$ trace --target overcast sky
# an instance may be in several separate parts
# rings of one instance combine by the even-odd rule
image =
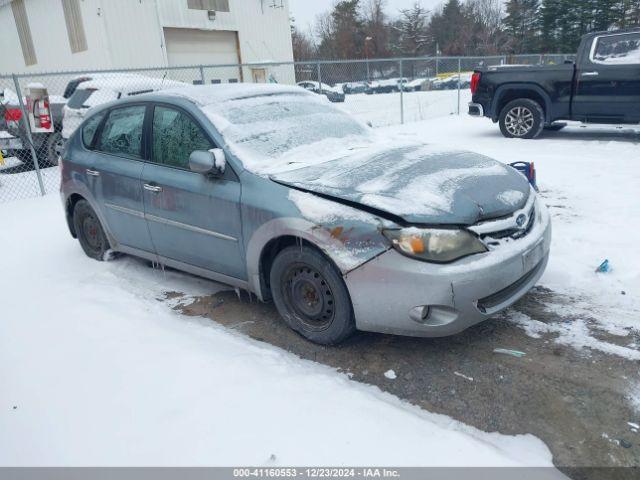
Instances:
[[[299,30],[308,31],[309,26],[313,24],[317,14],[328,11],[337,0],[289,0],[290,6],[290,12],[294,17]],[[387,0],[387,13],[395,17],[400,9],[410,8],[414,4],[415,0]],[[443,0],[421,0],[422,6],[428,9],[432,9],[445,1]]]

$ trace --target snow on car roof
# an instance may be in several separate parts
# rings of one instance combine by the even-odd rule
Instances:
[[[282,94],[292,94],[313,96],[315,95],[298,86],[290,86],[275,84],[262,84],[239,83],[235,84],[201,85],[165,90],[163,94],[179,96],[190,100],[198,106],[203,107],[228,101],[254,97]]]
[[[104,76],[88,81],[82,82],[78,89],[87,89],[108,90],[127,93],[146,90],[152,90],[167,89],[185,86],[185,83],[167,79],[159,78],[155,78],[138,75],[125,74],[125,75]]]

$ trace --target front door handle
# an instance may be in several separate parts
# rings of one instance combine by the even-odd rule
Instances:
[[[590,72],[583,72],[581,75],[586,77],[591,76],[598,76],[599,74],[599,72],[597,71],[592,71]]]
[[[145,190],[147,190],[156,193],[162,192],[162,190],[163,190],[161,186],[150,184],[144,184],[143,186]]]
[[[100,176],[100,172],[95,170],[87,169],[86,170],[86,174],[92,176]]]

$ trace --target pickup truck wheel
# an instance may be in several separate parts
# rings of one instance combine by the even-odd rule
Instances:
[[[333,264],[318,251],[306,246],[294,246],[283,249],[276,257],[270,270],[270,283],[272,294],[277,310],[289,327],[314,343],[328,345],[340,343],[355,331],[355,324],[352,306],[348,291],[341,276]]]
[[[525,98],[510,101],[502,110],[500,114],[499,121],[500,129],[504,137],[511,138],[520,138],[531,139],[537,137],[544,127],[544,112],[541,106],[533,100]]]

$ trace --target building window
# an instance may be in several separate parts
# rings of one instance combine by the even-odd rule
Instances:
[[[221,79],[212,79],[211,82],[211,84],[221,84]]]
[[[229,12],[229,0],[187,0],[187,5],[189,9],[210,11],[225,12]]]
[[[238,79],[236,78],[230,78],[228,81],[228,83],[238,83]]]
[[[83,24],[79,0],[61,0],[64,14],[71,51],[73,54],[88,50],[85,32]]]
[[[26,67],[37,63],[37,60],[26,10],[24,0],[14,0],[11,4],[13,14],[23,55]]]

